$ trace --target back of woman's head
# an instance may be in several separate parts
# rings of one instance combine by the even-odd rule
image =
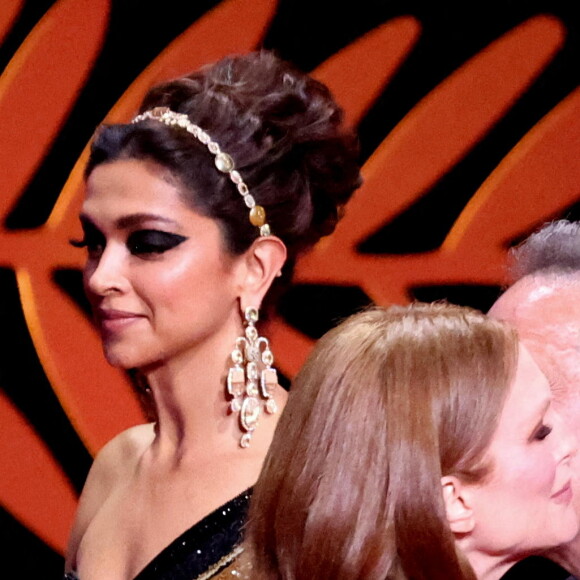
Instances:
[[[378,308],[354,315],[322,338],[295,381],[252,502],[248,540],[257,562],[256,578],[356,580],[474,578],[470,567],[457,551],[447,522],[441,487],[441,476],[453,474],[472,483],[482,479],[492,467],[481,462],[495,429],[514,369],[517,350],[515,335],[502,324],[472,310],[453,306],[416,304],[409,307]]]
[[[184,77],[158,85],[150,90],[139,109],[143,112],[158,107],[167,107],[176,113],[186,114],[191,122],[202,128],[233,160],[256,203],[264,207],[271,231],[286,244],[289,258],[285,272],[290,274],[294,260],[299,252],[315,243],[319,238],[332,232],[340,215],[340,210],[360,184],[358,143],[353,132],[343,125],[343,113],[326,86],[268,52],[261,52],[231,56]],[[145,120],[135,124],[105,126],[96,135],[86,172],[87,176],[99,164],[122,158],[134,158],[152,161],[169,170],[182,186],[185,199],[194,209],[217,220],[222,228],[227,249],[236,255],[245,251],[260,232],[248,219],[249,210],[227,175],[216,170],[212,157],[205,146],[187,132],[154,120]]]

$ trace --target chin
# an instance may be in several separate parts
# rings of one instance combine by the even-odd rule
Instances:
[[[563,545],[567,544],[579,536],[579,521],[575,512],[569,511],[560,516],[552,525],[546,525],[543,531],[547,531],[551,529],[551,534],[544,538],[544,542],[538,541],[536,546],[534,546],[535,550],[548,551]]]
[[[132,364],[131,360],[121,356],[105,351],[105,358],[110,365],[116,368],[123,370],[128,370],[132,368],[136,368],[136,365]]]
[[[134,349],[119,348],[118,346],[104,345],[103,348],[104,355],[107,361],[111,366],[123,370],[127,370],[144,366],[146,363],[138,353],[131,351]]]
[[[579,536],[579,531],[580,521],[575,511],[571,506],[568,512],[560,521],[562,533],[564,537],[561,541],[561,543],[567,543]]]

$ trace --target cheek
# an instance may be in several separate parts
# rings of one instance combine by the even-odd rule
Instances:
[[[141,300],[146,303],[153,312],[169,309],[171,310],[182,309],[191,299],[195,294],[195,282],[183,272],[162,270],[157,273],[151,272],[135,278],[133,288]]]
[[[491,478],[487,485],[488,499],[501,501],[500,497],[512,506],[524,504],[534,499],[550,497],[556,474],[556,464],[551,453],[550,447],[547,443],[538,445],[532,444],[498,446],[492,454],[492,467]]]
[[[573,504],[576,512],[580,517],[580,461],[578,461],[578,456],[576,456],[571,463],[572,478],[573,494]]]
[[[228,273],[222,264],[219,256],[212,252],[202,253],[183,253],[164,263],[160,263],[155,269],[154,276],[167,285],[183,281],[202,283],[221,278],[226,277]]]
[[[229,288],[229,274],[224,269],[219,267],[217,260],[205,259],[197,259],[189,257],[171,262],[170,264],[162,263],[149,268],[143,268],[134,279],[134,287],[144,301],[148,302],[152,309],[166,307],[173,310],[180,308],[186,309],[200,303],[207,304],[219,299],[219,296]]]
[[[556,463],[550,450],[548,445],[544,444],[542,448],[538,447],[533,449],[533,443],[531,447],[519,453],[514,453],[506,457],[506,463],[505,467],[508,478],[507,484],[513,487],[514,492],[523,499],[526,494],[526,490],[532,495],[536,495],[547,497],[551,496],[556,475]]]

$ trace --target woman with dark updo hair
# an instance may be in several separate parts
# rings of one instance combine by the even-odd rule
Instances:
[[[67,577],[93,580],[208,579],[232,564],[241,550],[241,533],[253,484],[257,479],[287,395],[278,383],[271,346],[258,327],[259,311],[279,286],[289,281],[296,257],[334,229],[342,207],[360,184],[357,139],[343,124],[343,114],[326,87],[266,51],[228,58],[179,79],[156,86],[146,95],[138,114],[130,123],[100,127],[94,139],[86,172],[86,195],[80,217],[85,237],[74,245],[86,247],[85,286],[109,363],[134,373],[150,399],[156,421],[127,430],[108,443],[98,455],[88,476],[70,540],[66,566]]]

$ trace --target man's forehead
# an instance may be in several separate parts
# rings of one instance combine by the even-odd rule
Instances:
[[[563,322],[575,318],[580,325],[580,273],[568,275],[561,275],[555,274],[541,275],[537,274],[525,277],[506,290],[491,308],[489,314],[495,318],[503,319],[517,326],[521,319],[531,318],[539,323],[548,322],[547,317],[554,323],[561,318]]]
[[[507,290],[490,310],[490,316],[504,320],[516,328],[519,336],[549,380],[554,398],[559,410],[565,412],[580,427],[580,345],[580,275],[564,276],[553,275],[545,276],[536,275],[523,278]]]

